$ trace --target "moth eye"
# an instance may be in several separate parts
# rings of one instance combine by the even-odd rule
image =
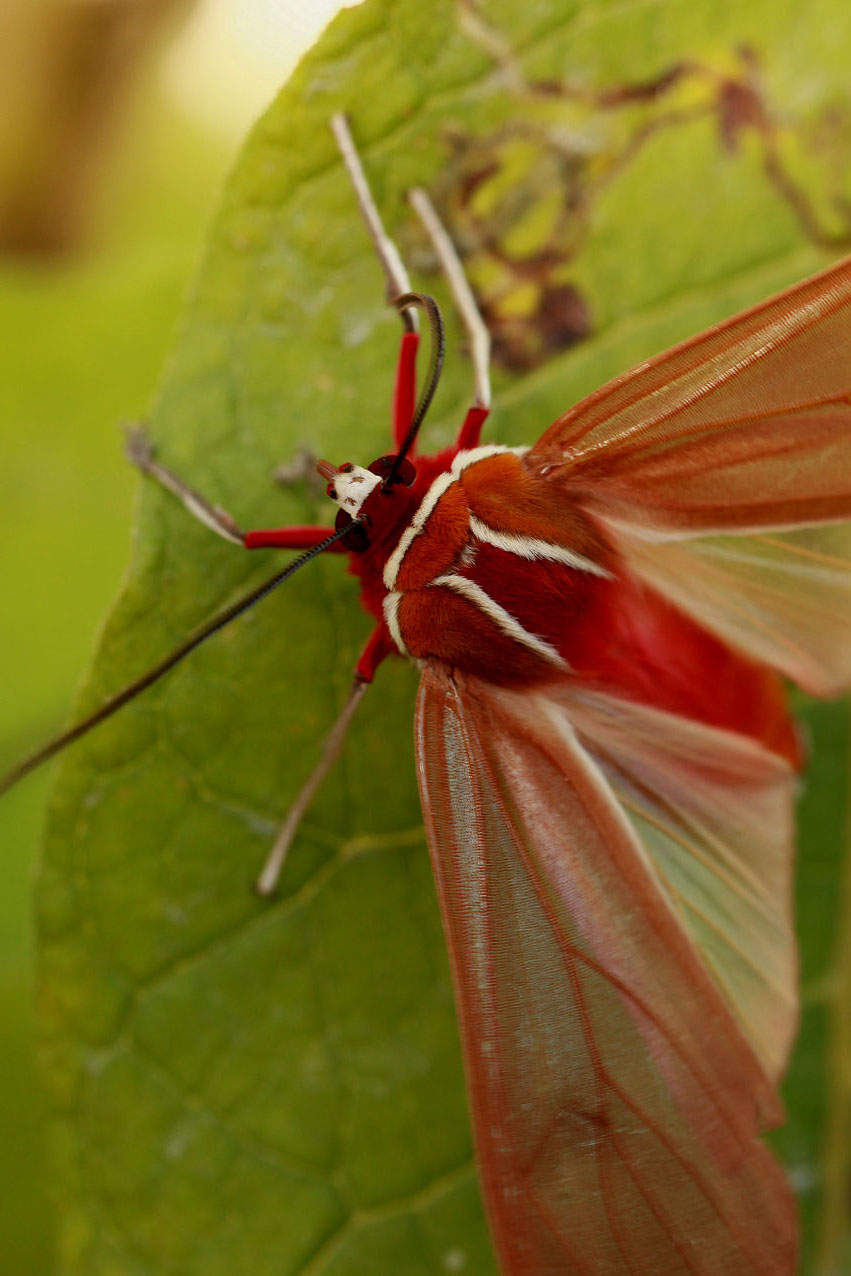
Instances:
[[[416,478],[416,469],[413,463],[406,457],[402,459],[397,472],[399,480],[406,486],[411,486]]]
[[[361,523],[355,523],[346,511],[340,510],[337,515],[335,523],[335,531],[342,531],[346,526],[351,525],[351,531],[346,535],[342,537],[340,543],[348,550],[355,553],[364,552],[370,545],[367,528]]]
[[[347,462],[342,464],[339,468],[341,473],[349,473],[354,469],[353,463]]]
[[[337,500],[337,493],[336,489],[333,484],[328,484],[326,491],[327,496],[333,500]]]

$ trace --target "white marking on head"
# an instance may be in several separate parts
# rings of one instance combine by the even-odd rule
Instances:
[[[334,500],[343,511],[353,518],[358,515],[366,499],[381,482],[379,476],[357,465],[352,466],[337,473],[333,481]]]

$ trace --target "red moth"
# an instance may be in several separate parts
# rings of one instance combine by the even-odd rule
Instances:
[[[415,456],[415,439],[438,376],[442,345],[440,315],[431,299],[409,292],[403,269],[381,226],[343,120],[334,127],[406,327],[397,372],[393,453],[368,467],[319,465],[340,508],[336,528],[288,528],[246,534],[156,462],[138,435],[133,457],[220,533],[243,545],[346,551],[376,625],[321,763],[292,810],[259,886],[272,890],[293,830],[340,747],[349,720],[381,660],[396,649],[423,670],[414,724],[422,804],[453,971],[480,1175],[494,1242],[504,1276],[793,1273],[795,1265],[794,1207],[788,1183],[758,1135],[782,1118],[776,1087],[796,1026],[796,963],[791,917],[792,803],[801,756],[779,675],[818,695],[837,694],[851,674],[848,523],[851,518],[851,261],[847,261],[620,377],[563,415],[531,449],[479,444],[488,401],[484,334],[450,246],[421,195],[418,201],[471,333],[479,390],[454,446],[435,456]],[[155,670],[19,768],[16,776],[112,712],[243,607],[220,615]],[[436,352],[420,403],[413,404],[417,306],[430,317]]]

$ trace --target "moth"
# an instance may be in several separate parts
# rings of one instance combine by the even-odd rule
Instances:
[[[803,753],[785,698],[784,677],[817,696],[838,695],[851,676],[851,258],[638,367],[571,408],[528,449],[481,442],[489,405],[487,334],[450,241],[422,191],[411,195],[451,285],[472,349],[476,393],[454,445],[432,456],[417,452],[418,434],[439,377],[444,343],[441,315],[432,297],[411,292],[404,267],[381,222],[345,120],[335,116],[334,131],[404,327],[394,390],[393,451],[369,465],[318,463],[338,510],[335,526],[245,532],[158,461],[143,434],[131,437],[131,457],[215,531],[237,545],[302,550],[300,558],[194,635],[165,661],[11,772],[7,785],[126,703],[205,639],[319,552],[345,552],[375,626],[314,773],[295,802],[257,885],[272,892],[297,825],[343,745],[346,729],[381,661],[397,652],[422,670],[415,715],[416,760],[426,831],[450,955],[480,1177],[496,1253],[504,1276],[639,1273],[793,1273],[796,1253],[795,1207],[789,1185],[759,1134],[783,1119],[777,1088],[797,1025],[796,958],[791,908],[793,801]],[[432,332],[432,362],[416,399],[419,312]]]

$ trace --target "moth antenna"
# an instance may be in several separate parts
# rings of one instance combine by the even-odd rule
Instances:
[[[490,364],[491,340],[490,333],[478,307],[464,269],[452,240],[423,188],[414,188],[409,193],[409,200],[428,234],[442,270],[448,283],[463,326],[467,335],[474,376],[474,392],[473,407],[488,409],[491,404]]]
[[[305,552],[253,590],[217,614],[186,639],[159,663],[111,697],[94,712],[51,739],[16,765],[4,776],[0,778],[0,796],[28,774],[96,727],[160,679],[202,643],[265,597],[319,554],[352,531],[352,522],[345,526]]]
[[[336,112],[331,119],[331,127],[355,193],[358,204],[386,278],[387,286],[387,300],[392,305],[397,305],[398,299],[411,292],[410,280],[397,246],[387,233],[375,202],[345,115]],[[409,331],[418,331],[417,313],[409,307],[399,309],[403,323]]]
[[[431,337],[431,353],[429,370],[410,424],[391,468],[381,486],[386,489],[398,481],[398,472],[407,454],[412,448],[424,418],[433,399],[441,374],[445,352],[445,329],[437,302],[430,295],[419,293],[409,293],[397,298],[395,305],[400,308],[414,306],[423,310],[429,321]]]
[[[343,707],[324,740],[318,763],[302,787],[287,814],[283,824],[255,885],[256,892],[262,896],[269,896],[275,891],[293,838],[320,785],[339,759],[349,727],[369,683],[356,675]]]

